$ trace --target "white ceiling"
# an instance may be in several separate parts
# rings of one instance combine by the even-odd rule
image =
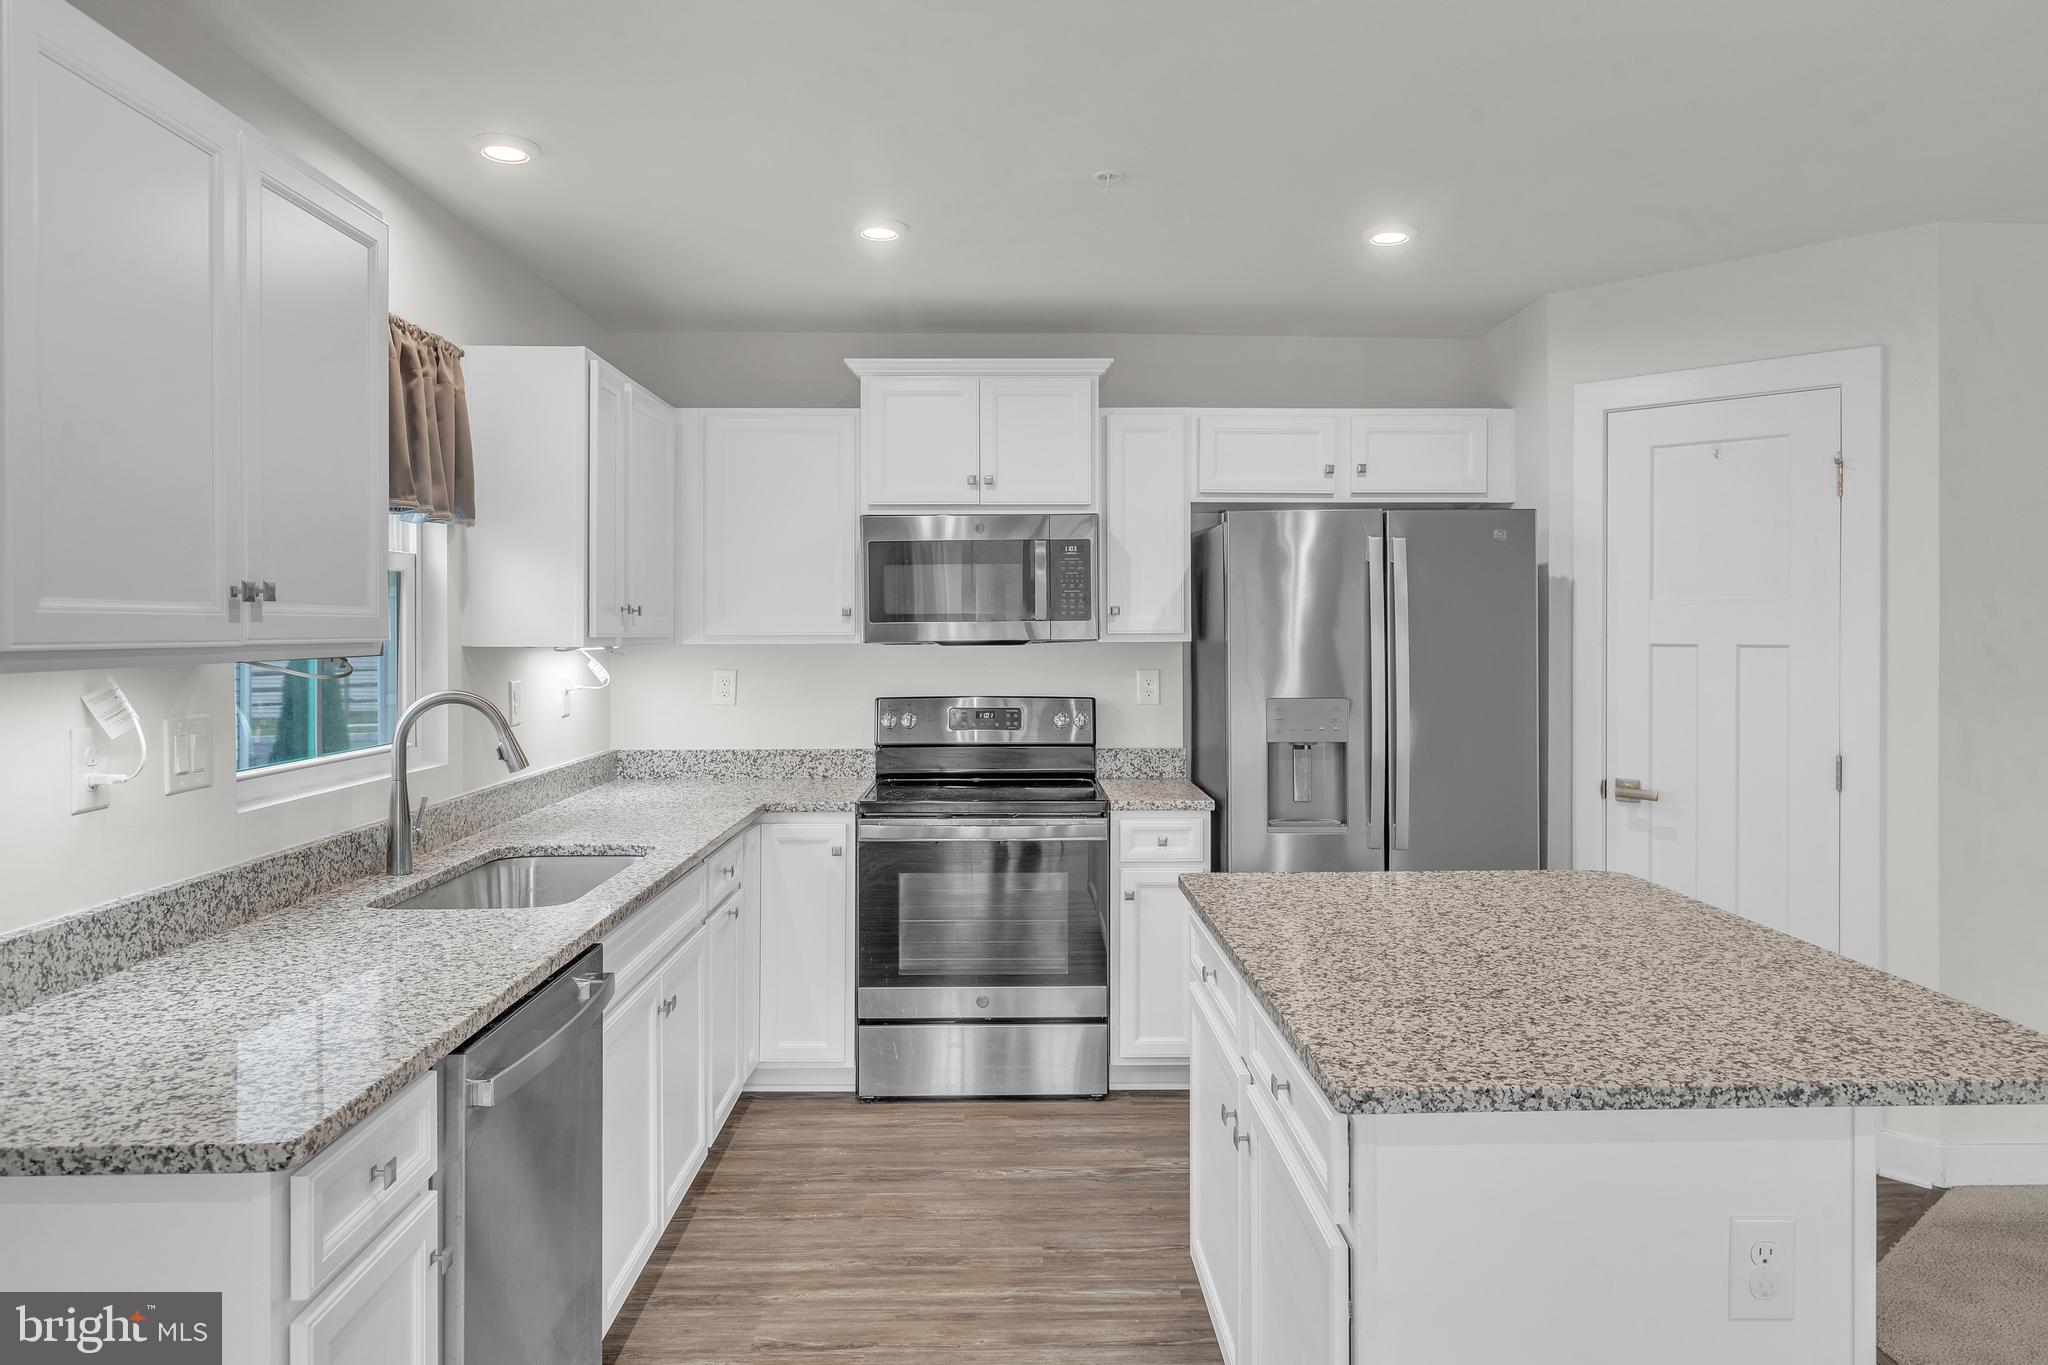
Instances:
[[[1546,292],[1932,220],[2048,220],[2048,5],[2035,0],[631,0],[184,0],[223,40],[480,227],[613,330],[724,329],[1225,332],[1318,335],[1474,336]],[[519,133],[542,144],[543,157],[521,172],[486,166],[468,145],[479,131]],[[1418,240],[1400,251],[1368,250],[1359,234],[1383,219],[1416,224]],[[872,215],[904,220],[910,233],[889,249],[860,244],[853,226]],[[1090,179],[1098,168],[1124,169],[1128,181],[1105,191]]]

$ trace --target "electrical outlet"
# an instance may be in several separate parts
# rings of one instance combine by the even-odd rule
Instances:
[[[1734,1218],[1730,1220],[1728,1267],[1729,1318],[1736,1320],[1792,1320],[1795,1315],[1796,1221],[1790,1218]]]
[[[1158,705],[1160,701],[1160,669],[1136,669],[1136,683],[1137,705]]]
[[[107,809],[111,801],[111,786],[94,787],[88,784],[88,776],[108,771],[108,753],[99,730],[88,728],[70,730],[68,752],[70,768],[71,813],[76,814]]]
[[[208,715],[164,718],[161,724],[165,795],[170,795],[207,787],[212,784],[212,749],[211,720]]]
[[[712,705],[731,706],[736,705],[736,669],[713,669],[712,674]]]
[[[521,724],[522,680],[510,680],[507,684],[507,720],[510,726],[517,726]]]
[[[572,714],[572,701],[575,689],[570,677],[565,676],[560,683],[560,716],[565,719],[570,718]]]

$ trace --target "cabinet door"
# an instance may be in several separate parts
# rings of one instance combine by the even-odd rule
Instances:
[[[985,505],[1092,506],[1094,499],[1096,381],[1092,376],[989,377],[980,381],[980,414],[981,502]]]
[[[709,984],[708,1058],[710,1107],[710,1135],[716,1137],[738,1097],[745,1078],[743,1010],[746,996],[744,982],[746,925],[742,922],[748,898],[744,887],[712,914],[709,929]]]
[[[706,1155],[710,1130],[707,1071],[709,1036],[708,933],[700,927],[671,955],[659,972],[661,1032],[660,1051],[660,1138],[663,1196],[660,1221],[680,1202]]]
[[[867,502],[871,505],[974,504],[980,500],[980,381],[972,378],[910,378],[880,377],[863,380],[861,409]]]
[[[1332,498],[1338,491],[1338,416],[1280,411],[1201,413],[1197,418],[1197,486],[1202,495],[1239,494],[1302,498]]]
[[[704,634],[711,639],[766,638],[856,639],[859,415],[855,413],[761,414],[715,412],[704,415]]]
[[[1244,1209],[1244,1147],[1237,1138],[1244,1125],[1243,1096],[1247,1083],[1233,1039],[1207,1006],[1195,1001],[1191,1006],[1192,1027],[1190,1085],[1190,1249],[1224,1361],[1235,1363],[1242,1319]]]
[[[440,1245],[439,1193],[424,1191],[395,1223],[292,1321],[289,1331],[289,1365],[437,1365],[441,1359],[440,1274],[431,1257]]]
[[[770,824],[762,827],[762,940],[760,1052],[761,1065],[830,1066],[850,1063],[852,1026],[850,987],[852,968],[851,912],[846,871],[851,830],[845,822]]]
[[[1242,1359],[1249,1365],[1342,1365],[1349,1360],[1350,1269],[1348,1244],[1313,1194],[1256,1087],[1248,1087],[1242,1116],[1247,1122],[1246,1202],[1248,1279]]]
[[[1354,414],[1349,419],[1347,490],[1353,496],[1473,497],[1486,494],[1488,487],[1489,421],[1486,413],[1446,413],[1379,411]]]
[[[604,1022],[601,1243],[606,1325],[611,1321],[634,1282],[661,1229],[663,1217],[660,1136],[662,974],[653,971],[632,991],[607,1005]]]
[[[742,1032],[742,1059],[740,1084],[742,1088],[760,1059],[761,901],[761,841],[760,826],[747,830],[744,847],[746,876],[743,888],[744,908],[739,920],[742,930],[742,970],[740,1000]]]
[[[675,634],[676,446],[675,412],[660,399],[630,382],[627,386],[624,494],[623,598],[625,635],[636,640],[670,641]]]
[[[1178,886],[1179,870],[1122,867],[1118,874],[1120,890],[1115,923],[1116,1000],[1116,1052],[1120,1060],[1186,1059],[1189,1055],[1189,1000],[1186,983],[1188,905]]]
[[[0,309],[0,648],[223,644],[240,639],[241,623],[226,593],[241,575],[238,382],[239,124],[226,112],[58,0],[17,0],[0,9],[5,78],[0,80],[0,200],[4,202]]]
[[[389,383],[385,224],[361,206],[250,139],[244,139],[243,385],[245,576],[264,585],[262,602],[245,610],[247,636],[251,641],[316,644],[383,641],[387,632],[388,391]]]
[[[1108,545],[1105,635],[1187,635],[1190,538],[1187,431],[1189,419],[1183,414],[1112,414],[1106,419],[1106,526]]]
[[[591,361],[589,417],[587,570],[588,584],[588,633],[592,639],[619,640],[625,632],[624,563],[626,531],[624,517],[628,380],[602,361]]]

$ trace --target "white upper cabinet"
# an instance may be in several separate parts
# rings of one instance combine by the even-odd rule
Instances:
[[[699,415],[703,488],[703,637],[712,640],[795,640],[850,641],[856,638],[859,414],[849,410],[707,410]]]
[[[1107,542],[1106,583],[1102,625],[1104,637],[1186,638],[1188,630],[1190,527],[1188,416],[1181,412],[1113,412],[1105,418],[1105,538]]]
[[[248,574],[261,584],[262,604],[247,626],[250,639],[283,643],[381,639],[386,629],[388,462],[376,456],[388,443],[386,404],[389,383],[385,224],[362,206],[254,141],[244,140],[244,475]]]
[[[59,0],[16,0],[0,11],[0,222],[0,667],[53,666],[115,656],[245,657],[252,641],[289,641],[329,652],[375,652],[385,632],[380,598],[369,597],[382,572],[385,359],[371,354],[385,322],[385,226],[371,209],[255,137],[228,113]],[[276,585],[276,600],[256,609],[229,595],[243,580]]]
[[[1202,495],[1257,495],[1314,498],[1334,497],[1340,488],[1337,473],[1340,450],[1339,418],[1336,414],[1282,410],[1202,413],[1197,416],[1198,489]]]
[[[674,409],[612,366],[580,347],[474,346],[463,357],[479,489],[478,523],[467,531],[466,644],[475,647],[570,647],[673,640],[677,632],[677,418]]]
[[[1514,413],[1506,409],[1309,410],[1198,411],[1195,498],[1207,500],[1350,500],[1379,503],[1420,502],[1512,503],[1514,496]]]
[[[1085,508],[1095,505],[1096,423],[1099,379],[1109,360],[898,360],[850,359],[846,363],[862,380],[862,453],[865,505],[870,508],[1008,506]]]

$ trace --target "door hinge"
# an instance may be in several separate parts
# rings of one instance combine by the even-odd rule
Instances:
[[[1839,754],[1835,756],[1834,767],[1835,788],[1838,793],[1844,791],[1844,774],[1845,760],[1843,755]]]
[[[1844,496],[1845,476],[1845,462],[1841,453],[1837,452],[1834,458],[1835,490],[1838,498]]]

